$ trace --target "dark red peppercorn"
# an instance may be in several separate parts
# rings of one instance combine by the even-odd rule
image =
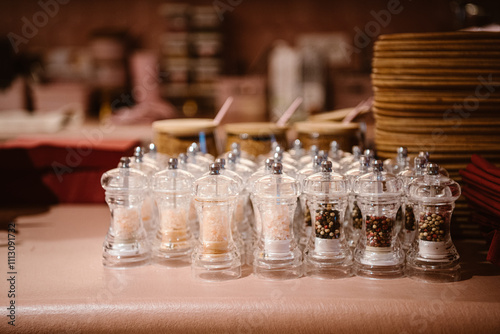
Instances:
[[[367,216],[365,221],[366,225],[366,236],[370,246],[375,247],[390,247],[392,239],[392,235],[393,223],[392,219],[388,218],[384,216]]]

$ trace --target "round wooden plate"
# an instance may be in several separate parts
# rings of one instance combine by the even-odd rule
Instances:
[[[445,165],[453,176],[459,178],[458,170],[469,164],[471,153],[479,153],[486,157],[500,160],[500,33],[482,32],[449,32],[445,33],[417,33],[382,35],[374,44],[374,51],[372,79],[374,95],[375,139],[379,157],[393,158],[398,146],[407,146],[410,152],[431,151],[431,160]]]
[[[499,160],[500,162],[500,156],[497,150],[491,148],[475,147],[465,147],[460,150],[450,151],[445,148],[437,146],[416,144],[415,145],[399,145],[383,143],[377,143],[376,148],[381,151],[391,152],[393,157],[395,157],[397,148],[402,146],[406,146],[409,153],[414,153],[422,151],[426,151],[431,152],[431,159],[434,159],[435,154],[440,154],[442,158],[448,161],[454,161],[458,162],[462,161],[464,156],[471,153],[471,152],[481,154],[481,155],[486,154],[491,157],[492,161]]]
[[[434,161],[443,165],[444,168],[448,169],[452,169],[452,167],[459,169],[465,168],[470,161],[471,155],[475,153],[479,154],[486,159],[490,161],[500,161],[500,156],[490,152],[491,151],[485,151],[481,152],[474,150],[468,150],[467,152],[460,154],[456,153],[451,156],[444,153],[431,152],[431,161]],[[387,147],[383,145],[377,145],[377,155],[380,157],[385,159],[390,158],[394,158],[396,154],[392,150],[385,150],[392,147]],[[418,148],[415,152],[419,152]]]
[[[488,82],[493,80],[493,78],[485,78],[488,80],[480,84],[489,85],[489,87],[483,86],[479,86],[472,88],[466,88],[460,89],[456,88],[450,89],[445,88],[435,89],[417,89],[419,90],[404,88],[389,88],[373,87],[374,94],[383,94],[391,96],[398,96],[403,95],[425,97],[448,97],[455,98],[453,97],[464,98],[472,94],[473,95],[477,93],[488,98],[500,98],[500,87],[492,87]]]
[[[399,111],[431,111],[440,112],[444,113],[449,109],[458,110],[462,110],[466,113],[475,113],[484,111],[488,111],[498,115],[498,111],[500,111],[500,105],[496,104],[489,104],[483,103],[479,100],[460,102],[445,104],[416,104],[402,103],[380,102],[376,99],[373,106],[380,109]]]
[[[500,127],[499,121],[487,123],[478,123],[470,122],[471,120],[466,118],[460,119],[450,119],[446,120],[437,118],[431,123],[428,118],[417,119],[419,118],[388,118],[381,119],[376,116],[376,129],[383,130],[389,132],[413,134],[425,134],[440,133],[448,135],[459,135],[472,134],[484,136],[489,136],[497,134]]]
[[[500,57],[500,51],[494,50],[483,50],[485,51],[470,50],[465,50],[449,51],[447,50],[443,51],[431,50],[425,51],[419,50],[411,51],[389,50],[375,50],[374,55],[375,58],[430,58],[434,59],[451,58],[459,59],[468,58],[495,59]]]
[[[490,151],[482,151],[471,149],[461,152],[453,152],[453,155],[448,154],[445,152],[437,152],[424,147],[425,148],[420,149],[419,147],[408,147],[408,150],[412,149],[416,149],[416,151],[410,151],[412,152],[427,151],[431,152],[430,160],[440,163],[444,163],[452,165],[466,165],[470,163],[470,159],[472,154],[479,154],[486,159],[493,162],[496,160],[498,163],[500,157],[496,156]],[[396,155],[395,151],[390,151],[386,149],[392,147],[386,147],[383,145],[377,145],[377,156],[385,158],[394,158]]]
[[[402,33],[388,34],[380,35],[378,40],[383,41],[389,41],[387,40],[396,41],[419,40],[435,40],[442,41],[467,40],[488,39],[492,39],[496,40],[500,39],[500,33],[494,32],[481,32],[459,31],[453,31],[451,32],[441,32],[419,33]]]
[[[500,45],[497,40],[478,40],[476,41],[473,40],[469,41],[404,41],[406,42],[398,41],[377,41],[374,45],[374,52],[405,51],[464,51],[462,50],[483,52],[484,51],[500,51]]]
[[[451,151],[458,150],[462,150],[466,147],[480,147],[486,149],[492,148],[498,150],[500,143],[500,134],[487,136],[479,135],[461,134],[458,130],[455,135],[442,135],[440,129],[438,129],[430,133],[421,134],[407,133],[400,133],[385,131],[375,128],[376,144],[388,144],[395,143],[400,146],[423,145],[432,145],[436,147],[445,147]]]
[[[438,111],[412,111],[408,110],[406,111],[388,110],[377,108],[373,108],[376,109],[376,114],[385,116],[394,117],[406,117],[415,119],[422,118],[433,118],[440,119],[444,118],[455,119],[462,119],[468,117],[473,117],[477,119],[482,118],[487,118],[491,117],[491,112],[475,112],[474,115],[469,115],[465,113],[460,113],[460,111],[448,111],[447,109]]]
[[[458,69],[454,68],[450,69],[444,68],[416,68],[408,67],[406,68],[373,68],[371,73],[384,74],[411,75],[419,75],[421,74],[426,75],[441,76],[445,77],[454,76],[471,76],[478,81],[478,84],[481,83],[480,78],[482,77],[483,80],[488,80],[490,75],[494,76],[497,78],[500,73],[500,69],[491,69],[487,68],[475,69],[462,68]]]
[[[488,91],[479,90],[477,96],[473,90],[470,90],[459,97],[439,96],[432,96],[423,94],[419,95],[415,94],[411,95],[391,94],[383,93],[376,91],[374,95],[375,101],[379,103],[389,103],[414,105],[431,104],[438,106],[447,106],[457,104],[473,103],[472,99],[475,99],[481,105],[500,106],[500,97],[492,97],[487,95]],[[485,95],[482,98],[481,95]]]
[[[481,84],[477,74],[448,75],[430,74],[426,73],[412,74],[402,74],[380,73],[372,73],[371,76],[373,80],[402,81],[406,81],[410,82],[414,81],[419,82],[424,82],[428,81],[430,82],[441,81],[448,82],[450,86],[454,86],[456,82],[471,84],[476,85]],[[500,86],[500,75],[492,75],[489,82],[492,86]]]
[[[394,92],[387,92],[387,89],[383,90],[374,89],[374,100],[382,107],[385,103],[389,109],[393,109],[395,104],[407,106],[405,108],[425,109],[425,106],[432,106],[439,109],[451,106],[461,106],[466,107],[471,110],[475,110],[479,108],[491,109],[500,106],[500,96],[496,95],[488,95],[488,91],[481,89],[478,90],[472,89],[463,90],[463,94],[454,96],[445,94],[439,94],[439,92],[418,94],[413,94],[420,90],[414,89],[409,93],[402,92],[398,89],[394,89]],[[410,91],[410,89],[405,90]]]
[[[483,136],[488,135],[494,135],[498,132],[498,128],[491,127],[491,128],[478,127],[464,126],[462,125],[458,127],[432,126],[402,126],[398,127],[382,123],[376,125],[378,130],[396,133],[411,134],[417,134],[428,135],[434,133],[438,133],[442,136],[446,136],[455,135],[458,131],[459,128],[460,134],[465,135],[479,135]]]
[[[375,131],[376,138],[380,139],[377,143],[395,144],[401,146],[419,144],[431,144],[438,147],[448,148],[459,147],[463,149],[463,147],[472,146],[476,147],[480,146],[486,149],[493,148],[498,150],[500,141],[500,134],[484,136],[480,134],[464,134],[457,130],[454,134],[443,135],[444,130],[440,128],[436,128],[433,130],[423,134],[403,132],[386,131],[376,128]]]
[[[461,119],[441,117],[442,118],[422,118],[416,119],[408,117],[389,117],[377,114],[375,114],[375,120],[377,126],[381,124],[394,126],[427,127],[436,127],[436,126],[457,128],[466,127],[480,127],[486,129],[491,128],[500,129],[500,118],[488,118],[478,119],[471,117],[465,117]]]
[[[500,68],[500,59],[472,59],[456,58],[452,59],[416,58],[374,58],[371,65],[375,68],[405,68],[409,67],[430,68],[466,68],[470,69],[479,68],[477,69],[486,68],[491,68],[496,69]]]
[[[481,152],[470,150],[462,153],[458,152],[449,153],[443,152],[430,152],[430,160],[447,164],[448,168],[453,169],[461,169],[459,167],[466,165],[470,162],[470,158],[473,153],[480,153],[484,157],[490,161],[495,162],[500,162],[500,154],[489,151],[485,151]],[[377,145],[377,155],[386,158],[394,158],[396,155],[396,148],[391,146],[381,145]],[[417,147],[417,150],[413,151],[409,150],[410,154],[410,160],[420,151]]]
[[[460,81],[440,80],[436,79],[431,81],[427,80],[426,81],[408,80],[392,80],[378,79],[372,78],[372,83],[375,87],[392,88],[418,88],[416,89],[433,87],[440,88],[447,88],[451,87],[466,88],[473,88],[477,86],[477,81]]]
[[[495,149],[491,147],[483,147],[478,145],[472,146],[461,147],[457,147],[453,150],[450,150],[449,147],[444,147],[433,145],[433,143],[428,143],[404,144],[402,143],[398,146],[403,146],[407,147],[408,151],[413,152],[427,151],[432,153],[432,157],[433,156],[439,155],[441,159],[448,159],[451,161],[460,161],[470,156],[471,153],[475,153],[486,156],[486,155],[490,156],[495,154]],[[384,150],[390,152],[394,152],[397,147],[387,143],[381,142],[376,144],[376,147],[380,150]]]

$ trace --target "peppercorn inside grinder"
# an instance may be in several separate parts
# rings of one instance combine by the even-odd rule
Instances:
[[[156,263],[172,267],[183,266],[187,265],[191,262],[192,240],[192,235],[189,227],[188,216],[192,195],[192,185],[194,181],[194,176],[189,172],[178,169],[178,160],[170,157],[167,170],[156,173],[153,177],[151,186],[154,198],[158,206],[160,223],[153,242],[152,259]]]
[[[414,210],[413,211],[414,204],[410,201],[408,192],[409,186],[414,179],[420,176],[424,175],[427,162],[421,157],[418,156],[414,158],[414,168],[407,168],[399,173],[398,177],[403,183],[404,194],[402,203],[403,221],[400,237],[402,241],[402,246],[406,251],[409,249],[415,238],[416,229],[416,222]]]
[[[396,278],[404,275],[405,255],[397,236],[399,229],[396,225],[396,214],[399,208],[402,194],[402,182],[392,174],[383,171],[383,162],[378,160],[373,163],[373,171],[357,178],[353,184],[353,189],[363,216],[363,226],[362,235],[357,244],[354,253],[354,270],[356,275],[371,278]]]
[[[304,183],[304,189],[311,214],[313,230],[305,249],[304,256],[306,275],[318,278],[341,278],[351,276],[353,259],[352,254],[345,236],[343,223],[348,201],[348,187],[347,182],[343,176],[332,171],[332,161],[323,161],[321,165],[321,172],[308,176]]]
[[[122,268],[132,267],[147,264],[150,259],[151,248],[147,236],[141,217],[141,210],[148,188],[148,179],[147,175],[139,170],[130,167],[130,158],[122,158],[120,162],[119,167],[108,171],[103,174],[101,178],[101,184],[105,191],[105,199],[111,211],[111,216],[110,227],[103,243],[103,265],[107,267]]]
[[[194,201],[200,224],[199,239],[193,251],[191,269],[195,278],[207,281],[221,281],[235,279],[241,277],[241,256],[236,246],[232,235],[231,222],[241,185],[231,177],[221,174],[221,166],[217,164],[211,164],[209,173],[196,180],[193,184],[194,190]]]
[[[345,172],[344,175],[347,180],[349,188],[349,195],[348,208],[345,215],[345,232],[350,247],[354,248],[362,234],[363,217],[361,213],[361,209],[359,208],[355,194],[352,190],[353,182],[359,177],[370,172],[370,157],[362,155],[357,163],[352,166],[352,168]]]
[[[296,230],[298,234],[299,247],[304,250],[310,237],[313,224],[312,225],[311,211],[310,213],[307,197],[304,193],[299,197],[300,209],[300,213],[303,213],[297,217],[302,220]],[[301,169],[298,173],[297,178],[303,188],[303,186],[306,178],[309,176],[321,171],[321,163],[327,159],[326,152],[322,151],[318,151],[318,155],[315,155],[312,163],[305,167]]]
[[[283,167],[281,163],[274,163],[272,167],[272,174],[264,176],[254,183],[252,191],[261,219],[261,230],[254,255],[253,269],[257,277],[265,279],[278,280],[298,278],[302,275],[302,255],[295,240],[293,230],[293,219],[297,204],[297,199],[300,194],[300,185],[296,179],[283,173]]]
[[[456,281],[460,279],[460,272],[459,255],[452,241],[450,233],[450,223],[455,201],[459,198],[461,192],[460,185],[446,176],[440,174],[438,164],[429,163],[427,167],[426,174],[415,179],[409,187],[409,196],[414,205],[415,217],[418,223],[418,228],[415,239],[410,248],[407,258],[407,265],[408,275],[412,278],[432,282],[445,282]]]

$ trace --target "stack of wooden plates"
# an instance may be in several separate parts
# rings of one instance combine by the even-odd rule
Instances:
[[[378,153],[381,158],[395,157],[398,146],[406,146],[409,152],[415,154],[419,151],[430,151],[431,160],[438,163],[448,170],[453,178],[460,181],[458,170],[464,168],[469,163],[472,153],[476,153],[494,162],[500,162],[500,33],[480,32],[450,32],[446,33],[398,34],[381,36],[374,46],[374,54],[372,79],[374,90],[374,111],[376,122],[375,139]],[[465,222],[467,214],[465,202],[459,201],[455,213],[457,220]]]

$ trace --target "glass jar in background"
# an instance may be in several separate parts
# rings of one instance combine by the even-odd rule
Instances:
[[[226,124],[224,127],[226,134],[226,150],[230,150],[231,144],[234,143],[238,143],[243,151],[256,158],[257,156],[269,153],[273,147],[273,143],[278,143],[281,147],[285,149],[287,144],[286,135],[287,128],[277,126],[273,123],[261,122],[251,122],[249,123],[236,123]]]
[[[216,146],[215,133],[216,126],[211,119],[203,119],[193,118],[191,119],[176,119],[164,120],[153,122],[154,142],[158,152],[172,156],[176,156],[187,151],[187,150],[195,141],[203,153],[209,153],[214,156],[218,156]]]
[[[347,124],[335,122],[306,121],[294,123],[294,127],[297,132],[298,138],[303,144],[304,149],[309,149],[312,145],[316,145],[318,149],[328,151],[330,148],[331,141],[336,141],[338,144],[340,149],[344,151],[349,151],[352,146],[359,144],[358,134],[359,130],[359,124],[355,123],[347,123]]]

